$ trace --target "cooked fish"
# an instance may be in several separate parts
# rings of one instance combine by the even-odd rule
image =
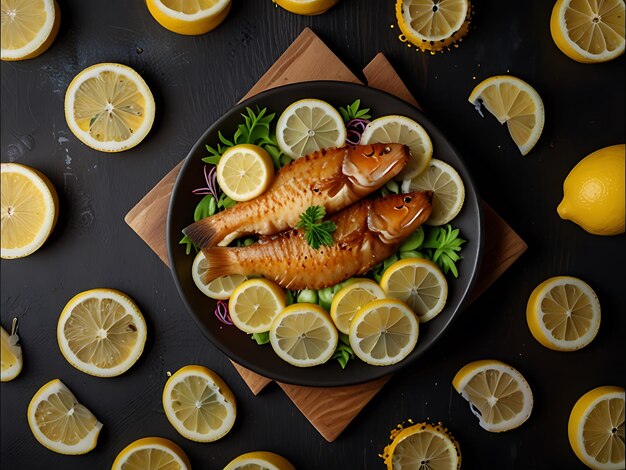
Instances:
[[[316,250],[307,243],[302,229],[293,229],[272,237],[264,238],[260,242],[247,247],[216,247],[203,249],[208,265],[205,283],[222,275],[235,274],[260,275],[275,282],[284,288],[297,290],[304,289],[318,289],[335,285],[353,276],[363,274],[395,252],[399,245],[421,225],[431,214],[432,191],[387,196],[374,200],[363,200],[337,213],[328,219],[336,224],[332,246],[322,246]]]
[[[410,156],[408,147],[398,144],[375,144],[351,146],[319,151],[296,160],[279,171],[273,183],[264,194],[250,201],[242,202],[231,208],[188,226],[183,231],[198,248],[227,245],[235,239],[247,235],[273,235],[293,227],[297,224],[301,214],[312,205],[324,206],[327,215],[339,211],[381,187],[404,168]]]

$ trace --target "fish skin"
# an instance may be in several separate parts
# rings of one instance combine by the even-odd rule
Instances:
[[[335,285],[351,277],[361,275],[393,254],[404,240],[430,217],[431,210],[432,192],[415,192],[371,200],[363,200],[341,211],[329,218],[338,227],[333,234],[333,246],[321,246],[317,251],[307,243],[302,229],[293,229],[271,237],[264,238],[260,242],[247,247],[236,248],[226,247],[216,247],[203,250],[209,266],[204,281],[208,282],[220,276],[229,274],[260,275],[275,282],[283,288],[296,290],[305,289],[319,289]]]
[[[281,169],[266,192],[251,201],[241,202],[233,207],[197,222],[185,228],[183,232],[200,249],[217,245],[225,246],[237,238],[248,235],[273,235],[294,227],[305,210],[312,205],[324,206],[328,215],[334,213],[348,206],[381,187],[405,167],[410,157],[409,147],[399,144],[371,144],[322,150],[298,159]]]

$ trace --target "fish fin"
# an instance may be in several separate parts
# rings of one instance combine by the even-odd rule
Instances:
[[[346,185],[347,181],[343,175],[342,175],[326,179],[321,182],[318,187],[322,191],[326,191],[329,197],[332,198],[336,196]]]
[[[235,274],[236,269],[231,253],[232,248],[222,247],[214,247],[212,248],[206,248],[202,250],[207,262],[207,269],[203,276],[202,282],[208,283],[221,276]]]
[[[209,248],[215,246],[227,236],[228,236],[228,231],[224,224],[219,224],[219,218],[213,216],[205,218],[186,227],[183,232],[194,244],[199,249]]]

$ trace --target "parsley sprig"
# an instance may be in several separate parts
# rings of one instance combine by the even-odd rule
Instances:
[[[332,246],[333,242],[332,234],[337,228],[335,223],[331,221],[322,221],[326,213],[324,206],[310,206],[301,216],[296,228],[303,229],[306,241],[312,247],[317,250],[321,246]]]
[[[350,360],[355,358],[355,355],[350,345],[348,336],[340,332],[338,345],[332,357],[333,359],[337,360],[343,369],[345,369],[347,364]]]
[[[461,251],[461,245],[467,241],[459,237],[459,229],[454,229],[449,225],[430,231],[423,244],[427,257],[437,264],[442,270],[444,274],[452,273],[454,277],[458,277],[458,271],[455,263],[462,257],[457,253]]]
[[[343,119],[346,123],[354,119],[370,119],[371,115],[369,114],[370,108],[359,109],[360,105],[360,99],[357,99],[351,104],[345,107],[340,107],[339,111]]]

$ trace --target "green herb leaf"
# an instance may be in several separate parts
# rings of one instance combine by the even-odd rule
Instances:
[[[266,344],[270,342],[269,334],[269,330],[268,332],[256,333],[252,334],[251,336],[253,340],[258,344],[256,345],[262,345]]]
[[[194,221],[196,222],[207,217],[211,216],[215,214],[217,210],[217,204],[215,199],[213,195],[209,194],[204,197],[196,207],[194,214]]]
[[[310,206],[301,216],[296,228],[302,229],[307,243],[316,250],[322,246],[332,246],[333,242],[332,234],[337,228],[335,223],[331,221],[322,221],[326,213],[324,206]]]
[[[449,224],[444,227],[439,227],[431,228],[425,238],[423,245],[425,256],[437,264],[442,270],[444,274],[452,273],[453,277],[458,277],[458,270],[455,263],[463,258],[458,254],[466,240],[459,237],[459,229],[453,229]]]
[[[360,99],[357,99],[351,104],[345,107],[340,107],[339,111],[343,119],[346,123],[356,118],[363,119],[368,119],[372,116],[369,114],[370,108],[366,108],[360,109]]]
[[[226,209],[234,206],[238,203],[236,201],[222,193],[217,204],[218,209],[219,208]]]
[[[198,251],[196,247],[192,241],[185,235],[179,242],[179,244],[184,245],[186,245],[186,255],[190,255],[192,248],[197,252]]]
[[[348,336],[340,332],[338,345],[333,355],[333,359],[337,360],[344,370],[349,360],[356,358],[355,355],[350,345]]]

